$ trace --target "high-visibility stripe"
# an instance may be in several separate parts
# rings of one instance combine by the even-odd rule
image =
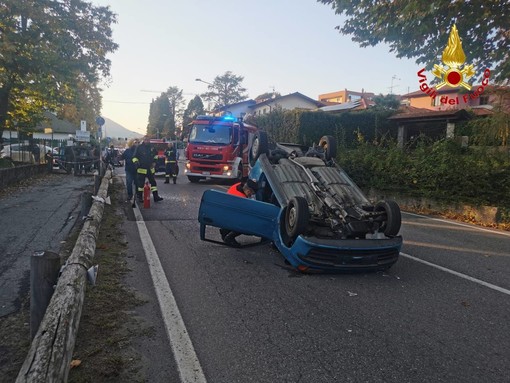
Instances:
[[[137,171],[137,173],[142,174],[147,174],[147,170],[143,168],[138,168]]]
[[[157,191],[157,187],[156,186],[152,186],[151,189],[152,192]]]
[[[132,162],[134,163],[139,161],[138,158],[134,157],[133,159],[132,157]]]

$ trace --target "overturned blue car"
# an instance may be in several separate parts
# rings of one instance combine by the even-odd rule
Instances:
[[[255,200],[233,196],[221,191],[208,190],[203,194],[199,211],[200,235],[202,240],[206,240],[206,226],[213,226],[260,237],[272,242],[288,262],[295,268],[303,272],[321,271],[330,272],[375,271],[388,269],[397,261],[402,244],[402,238],[399,234],[401,223],[400,209],[394,201],[388,200],[372,204],[335,161],[337,144],[332,136],[325,136],[313,147],[279,143],[269,145],[265,132],[258,132],[253,139],[249,153],[251,169],[249,177],[257,181],[258,187]]]

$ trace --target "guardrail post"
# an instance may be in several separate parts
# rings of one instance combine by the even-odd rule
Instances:
[[[38,329],[54,291],[54,288],[57,283],[59,273],[61,265],[59,254],[47,251],[40,251],[32,254],[30,262],[31,267],[30,282],[30,335],[32,340]]]
[[[87,191],[86,191],[82,193],[81,198],[81,217],[87,216],[92,205],[92,193]]]

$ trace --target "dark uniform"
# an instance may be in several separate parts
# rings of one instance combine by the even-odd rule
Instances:
[[[135,150],[132,161],[137,169],[137,179],[136,183],[137,187],[137,196],[139,201],[143,202],[143,191],[145,180],[145,178],[148,178],[155,203],[164,199],[158,195],[157,184],[154,176],[155,172],[155,169],[153,165],[157,158],[157,154],[154,149],[150,147],[150,144],[144,141]]]
[[[46,164],[48,172],[50,172],[50,174],[53,170],[53,156],[51,151],[49,149],[45,155]]]
[[[176,184],[176,181],[179,170],[177,162],[178,159],[177,150],[173,144],[170,144],[168,148],[164,151],[165,159],[165,183],[169,183],[170,177],[174,178],[173,179],[173,183]]]

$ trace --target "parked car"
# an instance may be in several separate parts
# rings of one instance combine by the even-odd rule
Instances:
[[[39,163],[45,163],[45,154],[49,150],[53,153],[54,157],[59,153],[50,147],[40,144],[32,145],[24,143],[15,143],[17,144],[4,145],[3,149],[0,152],[0,158],[10,158],[13,162],[32,163],[30,164]]]
[[[311,147],[292,144],[273,144],[270,149],[265,132],[259,132],[254,139],[249,153],[251,168],[249,177],[257,181],[259,187],[255,200],[236,197],[220,191],[209,190],[204,192],[199,210],[200,238],[206,241],[206,226],[214,226],[271,240],[281,253],[292,266],[302,271],[371,271],[388,269],[397,261],[402,244],[402,237],[398,235],[401,225],[401,213],[397,204],[390,200],[371,203],[345,172],[335,161],[336,143],[332,136],[324,136],[317,145]]]

